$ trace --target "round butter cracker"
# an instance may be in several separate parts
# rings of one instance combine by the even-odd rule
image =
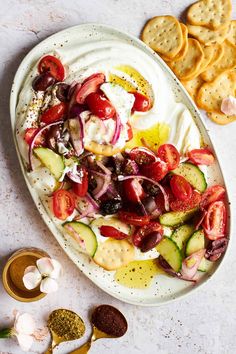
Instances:
[[[174,61],[174,60],[167,64],[170,66],[170,67],[174,72],[179,79],[184,80],[188,80],[193,78],[193,77],[198,75],[199,69],[202,61],[204,57],[204,54],[200,44],[198,41],[192,38],[188,38],[188,50],[185,56],[180,60]]]
[[[192,98],[195,102],[197,105],[196,99],[198,92],[198,91],[202,85],[203,85],[204,81],[200,76],[197,76],[197,77],[191,80],[185,81],[182,80],[181,82],[184,86]]]
[[[208,112],[207,114],[210,119],[214,122],[220,125],[226,125],[235,121],[236,121],[236,117],[235,115],[231,116],[226,115],[222,113],[220,113]]]
[[[226,39],[229,32],[229,25],[226,26],[217,30],[212,30],[208,28],[202,26],[198,26],[187,24],[189,34],[200,41],[202,43],[206,45],[210,45],[216,43],[221,43]]]
[[[227,37],[228,41],[230,41],[232,44],[236,45],[236,20],[232,20],[230,24],[230,27],[229,32]]]
[[[223,53],[222,57],[209,67],[201,74],[203,79],[208,82],[212,81],[216,78],[222,73],[236,67],[236,46],[227,40],[226,40],[222,43]]]
[[[182,30],[179,21],[175,17],[171,16],[156,16],[148,21],[145,26],[142,32],[141,37],[142,40],[155,51],[161,54],[170,59],[176,56],[182,47],[183,43],[183,39]]]
[[[117,148],[111,145],[102,144],[96,143],[98,142],[91,141],[89,144],[85,145],[85,149],[91,152],[99,155],[108,156],[112,156],[118,153],[123,149],[121,148]]]
[[[231,15],[232,7],[231,0],[202,0],[195,3],[189,7],[187,14],[187,19],[190,24],[200,26],[204,26],[214,30],[221,28],[225,26],[229,23]]]
[[[208,112],[213,112],[222,114],[221,109],[221,104],[223,99],[231,95],[235,97],[236,85],[236,71],[232,70],[233,71],[228,71],[223,73],[219,76],[212,82],[203,84],[199,90],[196,99],[199,106],[204,109]]]
[[[110,271],[115,270],[121,267],[126,265],[134,260],[135,253],[134,246],[130,244],[127,240],[116,240],[110,238],[104,242],[98,244],[98,248],[93,259],[96,264],[97,264],[106,270]]]

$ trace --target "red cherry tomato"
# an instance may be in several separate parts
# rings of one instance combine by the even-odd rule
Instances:
[[[107,99],[102,95],[98,93],[93,92],[88,95],[86,99],[86,102],[88,106],[90,111],[101,119],[106,119],[113,118],[115,114],[115,109]]]
[[[166,211],[165,206],[165,202],[163,194],[160,190],[159,193],[156,195],[155,200],[157,207],[157,208],[160,212],[160,214],[162,214]],[[168,197],[169,203],[170,203],[175,200],[175,199],[171,190],[169,186],[164,186],[166,187],[163,187]]]
[[[101,235],[105,237],[110,237],[119,240],[126,239],[129,235],[122,232],[111,226],[108,226],[104,225],[100,227],[100,231]]]
[[[135,100],[133,105],[132,110],[133,111],[145,112],[149,110],[151,105],[150,102],[149,98],[137,92],[135,92],[131,94],[135,95],[134,96]]]
[[[138,247],[141,245],[143,239],[150,234],[154,232],[157,232],[161,234],[162,237],[163,233],[163,229],[161,225],[157,222],[150,222],[149,224],[142,227],[132,236],[132,241],[135,246]]]
[[[54,214],[58,219],[62,220],[66,220],[73,212],[75,208],[75,201],[73,196],[72,193],[66,190],[62,189],[60,189],[53,193],[53,210]]]
[[[163,161],[167,163],[168,167],[169,170],[173,170],[177,168],[179,164],[180,160],[180,155],[178,151],[173,144],[164,144],[160,146],[157,153],[158,157]]]
[[[205,208],[207,206],[211,203],[223,199],[225,195],[225,188],[219,185],[215,185],[213,186],[208,188],[202,195],[202,199],[200,205],[201,208]]]
[[[133,136],[133,131],[131,126],[130,123],[127,123],[127,141],[128,141],[132,140]]]
[[[73,182],[72,185],[72,189],[75,194],[80,197],[84,197],[86,194],[88,190],[88,174],[86,169],[84,166],[80,166],[79,168],[78,166],[78,171],[81,177],[81,183],[77,183]]]
[[[174,175],[171,179],[170,182],[170,186],[173,193],[176,198],[183,201],[190,199],[192,195],[193,190],[189,182],[183,177],[178,175]]]
[[[40,118],[41,122],[48,124],[51,123],[61,120],[65,115],[67,111],[67,106],[65,102],[61,102],[61,103],[51,107],[42,114]]]
[[[82,84],[76,95],[76,99],[77,103],[82,104],[84,104],[86,99],[88,95],[92,93],[97,92],[101,84],[105,82],[105,75],[101,73],[96,73],[98,74],[94,74],[87,78]]]
[[[223,201],[217,201],[210,204],[207,210],[207,213],[202,224],[206,237],[211,240],[215,240],[217,239],[225,236],[226,222],[226,210],[225,205]]]
[[[131,225],[137,226],[141,226],[149,224],[150,220],[150,216],[146,215],[145,216],[141,216],[131,212],[120,211],[118,214],[119,219],[124,222]]]
[[[195,149],[189,152],[188,155],[189,159],[193,164],[200,165],[206,165],[208,166],[213,164],[215,159],[213,154],[212,153],[209,149],[205,148],[206,149]]]
[[[134,147],[129,153],[130,159],[135,161],[137,164],[142,165],[150,164],[156,161],[156,157],[154,153],[150,150],[148,148],[142,147]]]
[[[25,131],[24,139],[29,146],[32,143],[33,139],[38,132],[39,130],[39,128],[27,128]],[[36,140],[34,144],[35,146],[39,146],[44,145],[45,141],[45,136],[42,134],[40,134],[36,139]]]
[[[186,211],[194,208],[199,206],[201,199],[201,195],[197,191],[193,190],[192,195],[189,199],[182,201],[184,200],[175,199],[177,200],[172,200],[170,203],[170,209],[173,211]]]
[[[45,72],[49,72],[57,81],[63,81],[65,76],[65,72],[64,67],[59,59],[53,56],[49,55],[47,55],[41,59],[38,66],[38,70],[40,74]]]
[[[123,186],[125,194],[125,195],[129,201],[136,203],[140,202],[140,201],[145,195],[143,188],[141,184],[138,180],[139,179],[128,179],[123,182]]]
[[[168,172],[168,167],[166,163],[162,161],[157,161],[150,164],[144,165],[142,165],[142,173],[146,176],[156,181],[160,181],[161,180],[165,177]]]

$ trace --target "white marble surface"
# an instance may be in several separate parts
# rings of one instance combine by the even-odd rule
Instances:
[[[64,344],[55,352],[59,354],[67,353],[73,348],[83,343],[90,334],[90,328],[88,318],[89,311],[97,304],[108,303],[118,307],[128,317],[129,329],[126,336],[117,340],[101,340],[92,347],[91,354],[113,354],[129,352],[131,354],[186,354],[190,353],[213,354],[236,354],[235,334],[236,330],[236,278],[235,254],[236,248],[234,240],[224,265],[206,287],[183,300],[158,308],[145,308],[124,304],[107,295],[86,279],[64,253],[44,224],[31,199],[20,171],[12,139],[8,109],[10,89],[14,74],[22,59],[29,50],[43,39],[60,30],[80,23],[95,22],[109,24],[138,36],[142,27],[147,19],[155,15],[166,14],[183,15],[185,8],[192,2],[188,0],[164,0],[160,1],[146,0],[24,0],[2,0],[0,10],[0,41],[1,45],[0,64],[0,80],[1,84],[0,105],[0,223],[0,271],[10,253],[21,247],[34,246],[45,249],[54,257],[60,260],[65,270],[65,275],[61,281],[61,290],[55,295],[49,295],[40,302],[28,304],[19,303],[9,297],[0,283],[0,329],[11,323],[13,310],[28,311],[35,315],[39,326],[45,324],[45,320],[51,310],[62,307],[69,308],[81,314],[87,325],[86,337],[77,342]],[[235,183],[236,179],[236,123],[223,127],[218,126],[207,120],[208,127],[218,152],[228,185],[232,204],[236,201]],[[0,340],[0,354],[18,354],[22,353],[14,341]],[[48,338],[44,342],[35,344],[30,353],[41,353],[47,348]],[[236,18],[236,1],[234,0],[234,18]]]

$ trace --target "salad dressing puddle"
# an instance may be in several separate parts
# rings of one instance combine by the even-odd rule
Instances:
[[[143,289],[148,288],[151,284],[153,280],[154,276],[162,274],[167,274],[159,267],[156,259],[152,259],[149,260],[134,261],[128,264],[128,265],[117,270],[115,274],[115,279],[117,283],[126,287],[130,288]]]

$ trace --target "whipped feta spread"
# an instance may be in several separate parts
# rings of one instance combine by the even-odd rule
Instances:
[[[164,122],[170,126],[170,135],[169,142],[181,147],[181,152],[200,147],[201,136],[188,109],[181,103],[177,103],[167,78],[165,74],[157,63],[140,50],[130,45],[117,41],[100,41],[82,45],[77,47],[71,46],[67,46],[57,50],[55,53],[49,53],[60,57],[64,65],[66,64],[68,69],[65,83],[71,84],[73,82],[81,83],[86,78],[94,73],[103,72],[106,76],[106,81],[112,75],[124,80],[134,88],[139,90],[139,81],[135,80],[132,70],[130,75],[123,71],[123,67],[131,67],[134,71],[138,73],[149,83],[153,97],[153,106],[148,112],[135,112],[135,118],[130,120],[131,124],[135,129],[142,130],[149,128],[159,122]],[[38,73],[37,64],[30,70],[20,93],[17,108],[17,138],[20,151],[24,159],[27,161],[27,147],[22,137],[26,128],[31,127],[36,123],[41,112],[49,106],[59,103],[53,91],[45,93],[40,91],[36,92],[32,89],[32,80]],[[112,103],[119,114],[123,123],[127,122],[130,117],[130,113],[132,105],[134,99],[132,94],[123,89],[121,86],[104,83],[101,88]],[[111,118],[103,125],[93,119],[93,125],[90,129],[86,128],[85,138],[87,143],[91,140],[100,143],[108,143],[114,131],[114,122]],[[125,143],[126,135],[123,130],[116,144],[117,147],[122,147]]]
[[[127,130],[125,126],[129,122],[133,128],[141,131],[149,128],[158,123],[167,123],[170,128],[170,134],[168,142],[174,144],[183,155],[190,149],[200,148],[201,136],[190,112],[183,103],[177,103],[167,78],[160,66],[145,53],[131,45],[116,41],[96,41],[77,46],[65,46],[50,54],[60,57],[61,62],[68,67],[65,82],[70,85],[74,82],[81,83],[90,75],[101,72],[106,75],[106,82],[101,85],[101,89],[113,105],[120,118],[122,125],[121,133],[114,147],[124,148],[127,140]],[[28,163],[28,146],[24,140],[25,129],[36,126],[41,113],[48,108],[59,103],[54,90],[41,91],[35,92],[32,87],[32,80],[38,73],[37,67],[39,63],[35,63],[26,77],[19,95],[17,110],[16,134],[19,149],[24,161]],[[115,128],[115,119],[102,120],[85,110],[82,116],[85,122],[84,141],[86,146],[93,141],[100,144],[110,144]],[[33,159],[34,171],[29,173],[29,179],[32,185],[37,189],[42,201],[45,201],[47,209],[55,223],[61,230],[61,222],[53,216],[48,205],[46,194],[53,192],[57,182],[53,176],[34,156]],[[134,71],[143,77],[152,97],[152,108],[146,112],[135,112],[135,118],[131,117],[131,111],[134,101],[134,95],[126,90],[116,82],[110,81],[111,76],[126,81],[130,87],[139,90],[139,77],[135,79]],[[143,254],[137,249],[135,259],[148,259],[157,257],[156,249]],[[131,68],[130,74],[124,71],[124,67]],[[106,238],[99,236],[99,242],[103,242]],[[68,166],[64,174],[71,169]]]

